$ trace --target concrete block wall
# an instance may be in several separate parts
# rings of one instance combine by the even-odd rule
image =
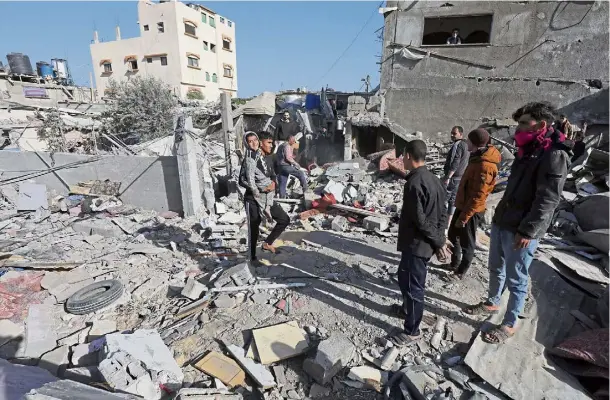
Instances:
[[[545,100],[566,111],[570,119],[578,123],[580,119],[589,119],[592,123],[608,123],[607,101],[603,106],[605,113],[589,112],[592,108],[582,103],[591,95],[600,100],[599,91],[590,81],[599,80],[607,91],[609,64],[608,57],[609,41],[608,37],[609,3],[604,1],[570,2],[428,1],[424,2],[402,1],[387,1],[387,7],[397,6],[398,10],[385,14],[381,91],[386,91],[386,116],[410,132],[420,131],[430,138],[440,131],[448,141],[451,125],[462,125],[466,130],[479,126],[483,118],[509,118],[517,108],[528,102]],[[493,15],[489,44],[452,46],[438,45],[421,47],[425,18],[484,15]],[[438,55],[427,56],[420,60],[411,60],[392,53],[401,47],[393,47],[392,43],[402,46],[409,45]]]
[[[96,156],[56,153],[51,158],[50,153],[42,152],[24,152],[0,150],[0,181],[37,171],[45,171],[52,165],[56,167],[81,161],[96,160],[91,162],[41,175],[32,179],[35,183],[45,184],[49,190],[53,189],[59,194],[68,194],[68,189],[64,183],[75,185],[81,182],[98,179],[103,180],[107,179],[121,182],[119,198],[126,204],[158,211],[173,211],[181,213],[183,209],[177,158],[172,156],[153,157],[101,155],[97,161]]]

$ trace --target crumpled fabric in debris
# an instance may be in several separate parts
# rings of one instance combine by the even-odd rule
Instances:
[[[19,276],[13,278],[3,279],[0,283],[0,319],[9,319],[16,323],[24,321],[27,316],[28,310],[30,304],[40,304],[46,295],[41,290],[41,281],[45,274],[44,272],[23,271],[25,272],[19,272]]]

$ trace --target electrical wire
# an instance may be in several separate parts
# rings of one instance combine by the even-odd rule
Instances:
[[[338,63],[345,55],[353,45],[369,23],[375,15],[379,12],[378,10],[383,4],[383,0],[375,9],[364,24],[360,30],[355,36],[350,43],[341,54],[333,63],[327,71],[321,76],[313,87],[317,87],[323,80],[334,68]]]

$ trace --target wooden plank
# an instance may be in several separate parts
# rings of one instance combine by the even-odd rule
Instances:
[[[201,371],[218,379],[230,387],[241,386],[245,386],[245,373],[239,365],[232,359],[218,352],[212,351],[206,355],[203,359],[194,364],[194,367]]]
[[[353,207],[340,204],[334,204],[327,207],[331,208],[349,212],[353,212],[353,213],[365,216],[371,216],[383,218],[389,218],[388,216],[381,214],[361,209]]]
[[[300,329],[296,321],[288,322],[263,328],[253,330],[253,336],[261,363],[265,365],[293,357],[300,355],[306,352],[309,347],[307,339],[304,332]]]

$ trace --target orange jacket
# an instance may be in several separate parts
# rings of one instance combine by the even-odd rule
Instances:
[[[475,213],[485,212],[487,196],[493,191],[498,173],[498,165],[501,159],[500,153],[495,147],[490,145],[481,155],[480,152],[472,153],[467,167],[461,180],[456,197],[455,206],[461,213],[458,219],[465,224]]]

